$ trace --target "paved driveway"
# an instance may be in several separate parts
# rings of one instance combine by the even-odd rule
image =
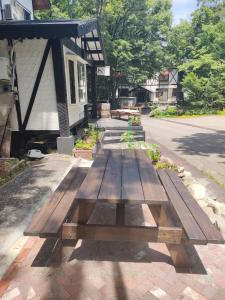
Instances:
[[[204,171],[214,176],[216,179],[225,184],[225,117],[219,116],[204,117],[184,119],[179,118],[173,119],[155,119],[145,116],[143,119],[143,124],[146,130],[147,138],[152,138],[176,153],[180,156],[199,169]]]

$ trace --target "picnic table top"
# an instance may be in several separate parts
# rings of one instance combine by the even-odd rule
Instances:
[[[165,191],[151,162],[145,150],[135,150],[126,149],[122,150],[104,150],[94,161],[92,166],[89,170],[87,175],[76,195],[76,199],[80,201],[93,202],[99,201],[101,202],[118,203],[141,204],[162,204],[168,201]]]

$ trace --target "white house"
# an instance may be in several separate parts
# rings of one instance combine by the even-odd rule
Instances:
[[[134,87],[130,86],[120,86],[118,93],[118,97],[136,97],[137,103],[145,103],[150,101],[154,103],[163,105],[172,104],[176,103],[177,99],[178,69],[172,69],[170,70],[165,70],[164,72],[156,73],[154,77],[146,81],[145,85],[139,85]]]
[[[77,127],[87,122],[85,111],[87,103],[87,68],[89,68],[92,75],[92,100],[94,117],[97,112],[96,88],[95,83],[97,66],[105,66],[105,59],[100,29],[97,19],[90,20],[34,21],[0,22],[0,69],[5,70],[0,73],[0,90],[3,95],[8,93],[13,104],[8,119],[11,138],[11,153],[16,156],[18,149],[23,148],[27,141],[41,135],[43,140],[50,136],[58,137],[58,143],[59,150],[70,153],[73,142],[71,132]]]

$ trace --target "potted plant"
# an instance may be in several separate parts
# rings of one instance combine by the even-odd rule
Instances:
[[[93,154],[95,151],[96,145],[99,141],[99,131],[91,127],[87,128],[89,129],[85,129],[85,130],[83,138],[81,138],[77,139],[74,146],[75,146],[74,151],[73,150],[75,158],[76,157],[80,157],[88,160],[92,160],[93,158]]]

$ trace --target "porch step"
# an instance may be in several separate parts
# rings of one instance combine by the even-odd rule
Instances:
[[[102,141],[103,144],[121,143],[122,143],[121,138],[121,136],[105,136],[103,140]],[[132,141],[145,141],[145,139],[144,135],[138,135],[134,136],[134,137]]]
[[[126,130],[137,131],[142,131],[143,129],[143,127],[141,126],[134,126],[130,127],[126,126],[102,126],[99,128],[103,128],[106,130],[104,131],[111,130],[115,131],[117,130],[128,131]]]
[[[128,132],[128,131],[128,130],[106,130],[104,134],[106,136],[104,137],[109,136],[120,136],[124,134],[126,132]],[[142,130],[129,130],[129,133],[130,132],[133,134],[131,135],[138,136],[144,136],[145,134],[146,133]]]

